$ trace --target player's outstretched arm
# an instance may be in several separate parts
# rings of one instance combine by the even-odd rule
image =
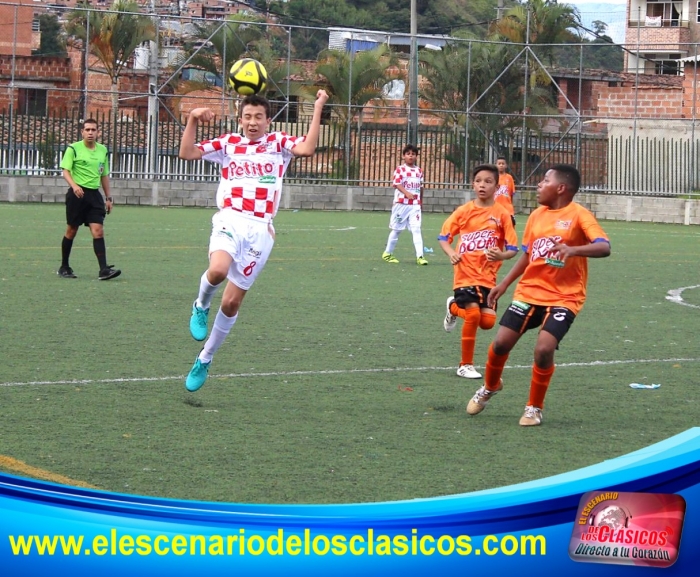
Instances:
[[[184,130],[182,135],[179,153],[179,157],[185,160],[198,160],[202,158],[202,154],[199,148],[195,146],[196,129],[200,120],[206,122],[211,121],[214,117],[214,113],[208,108],[196,108],[190,113]]]
[[[313,155],[317,146],[320,129],[321,118],[323,107],[329,97],[325,90],[320,89],[317,93],[317,98],[314,104],[314,111],[310,127],[305,139],[294,146],[292,150],[292,154],[297,157],[308,157]]]

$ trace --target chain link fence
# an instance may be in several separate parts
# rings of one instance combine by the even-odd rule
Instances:
[[[204,139],[237,129],[236,113],[237,97],[227,86],[227,70],[241,56],[254,56],[265,64],[270,75],[266,94],[274,108],[273,129],[299,135],[307,132],[315,91],[322,86],[333,93],[323,120],[316,156],[295,160],[288,171],[288,182],[388,186],[410,133],[421,150],[420,161],[430,188],[463,188],[475,165],[505,156],[519,187],[534,187],[549,165],[571,163],[581,168],[584,189],[612,194],[695,196],[700,178],[694,65],[686,64],[685,75],[622,73],[625,58],[640,63],[639,47],[590,42],[571,45],[518,44],[420,35],[415,61],[411,55],[409,34],[290,26],[261,22],[212,21],[167,14],[141,14],[0,3],[0,36],[14,40],[3,45],[0,56],[0,175],[57,175],[65,145],[80,139],[80,122],[90,116],[100,125],[100,140],[110,149],[112,174],[114,178],[217,181],[215,166],[178,159],[179,140],[187,113],[197,106],[209,106],[217,115],[215,121],[198,127],[198,138]],[[146,20],[147,27],[132,31],[131,51],[106,50],[99,32],[101,19],[126,15]],[[362,93],[378,84],[364,86],[360,55],[384,44],[392,49],[383,58],[386,78],[379,85],[381,97],[363,101]],[[341,76],[323,75],[318,65],[330,46],[345,56]],[[411,128],[410,67],[419,69],[417,127]],[[65,46],[65,52],[44,47],[49,27],[42,15],[58,23],[55,47]],[[698,46],[690,43],[682,51],[697,58]],[[609,69],[590,69],[586,65],[609,65]]]

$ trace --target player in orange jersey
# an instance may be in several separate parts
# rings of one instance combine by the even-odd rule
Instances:
[[[554,369],[554,352],[583,306],[586,297],[587,273],[587,258],[600,258],[609,256],[611,251],[609,239],[592,214],[572,199],[580,187],[580,173],[571,165],[556,165],[546,172],[544,179],[538,184],[537,199],[540,205],[528,218],[523,238],[523,255],[500,283],[491,290],[488,300],[488,305],[493,306],[515,280],[522,275],[515,289],[513,301],[500,320],[500,328],[488,352],[484,383],[469,402],[467,412],[472,415],[480,413],[493,395],[503,388],[501,376],[510,352],[525,331],[540,327],[535,347],[529,398],[519,425],[532,426],[541,425],[544,400]]]
[[[513,225],[515,226],[514,206],[512,202],[515,192],[515,185],[513,177],[507,172],[508,166],[505,156],[499,156],[496,163],[499,173],[498,188],[495,195],[495,200],[503,205],[509,211]]]
[[[496,317],[495,307],[487,303],[489,293],[496,283],[497,273],[504,260],[512,258],[517,252],[517,237],[508,212],[501,204],[495,202],[494,195],[498,185],[498,169],[493,165],[480,165],[473,170],[473,187],[476,198],[457,208],[445,222],[438,237],[441,247],[454,267],[454,295],[447,299],[444,327],[449,333],[455,328],[457,317],[463,318],[461,347],[462,353],[457,375],[467,378],[482,378],[474,368],[473,360],[477,328],[490,329],[495,325]],[[454,238],[458,240],[457,251],[452,246]]]

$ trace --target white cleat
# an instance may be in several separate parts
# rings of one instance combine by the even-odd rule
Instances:
[[[452,332],[456,325],[457,320],[457,316],[453,315],[450,311],[450,306],[454,301],[454,297],[450,296],[452,297],[448,297],[446,304],[446,315],[444,319],[443,325],[446,332]]]

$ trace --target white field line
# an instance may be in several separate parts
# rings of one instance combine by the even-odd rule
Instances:
[[[210,378],[249,378],[272,377],[312,376],[331,375],[381,373],[394,372],[454,371],[456,367],[429,367],[411,367],[333,370],[268,372],[219,374],[210,376]],[[128,378],[44,381],[14,382],[8,382],[0,383],[0,387],[55,385],[115,384],[138,382],[157,382],[177,380],[184,380],[185,374],[175,376]],[[597,367],[630,364],[641,364],[687,362],[699,362],[700,358],[670,358],[666,359],[644,359],[579,362],[556,364],[557,369],[573,367]],[[532,364],[525,365],[506,365],[506,369],[522,369],[531,370]]]
[[[691,286],[675,289],[669,290],[665,298],[670,301],[674,303],[694,308],[700,309],[700,306],[693,304],[688,303],[684,301],[682,297],[682,293],[686,290],[700,288],[700,285],[695,285]]]

